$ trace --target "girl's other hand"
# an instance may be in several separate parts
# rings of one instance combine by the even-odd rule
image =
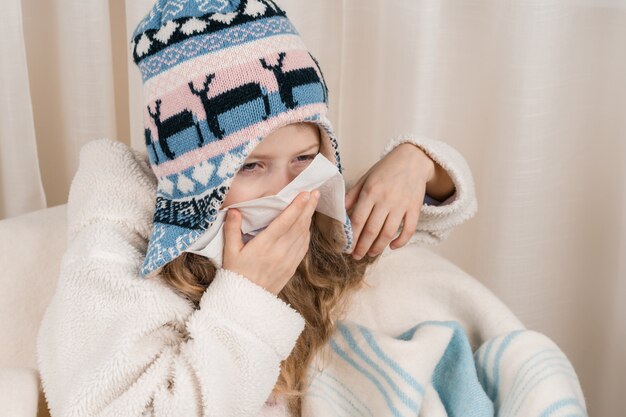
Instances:
[[[311,219],[317,205],[319,197],[319,189],[311,192],[301,192],[284,211],[253,239],[246,244],[243,243],[241,232],[241,215],[237,209],[228,209],[224,227],[224,241],[223,268],[240,274],[274,294],[278,294],[293,276],[298,266],[306,254],[309,247]]]
[[[361,259],[366,253],[370,256],[377,256],[391,242],[391,248],[395,249],[406,244],[415,231],[429,181],[434,180],[437,166],[429,156],[417,146],[407,143],[398,146],[369,169],[346,194],[346,208],[351,220],[353,231],[353,245],[352,256],[356,259]],[[402,233],[392,243],[391,241],[397,232],[404,218]]]

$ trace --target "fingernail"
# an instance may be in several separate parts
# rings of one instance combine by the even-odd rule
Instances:
[[[307,192],[304,196],[303,199],[304,197],[304,201],[308,201],[310,199],[311,195],[311,194]]]
[[[318,198],[320,195],[320,191],[316,189],[316,190],[313,191],[313,194],[314,198]]]

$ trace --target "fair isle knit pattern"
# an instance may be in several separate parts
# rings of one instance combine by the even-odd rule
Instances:
[[[141,273],[144,278],[156,275],[163,266],[177,257],[207,230],[214,221],[235,175],[253,149],[271,132],[285,125],[301,122],[313,123],[319,126],[322,140],[320,151],[343,172],[336,135],[328,117],[328,91],[319,63],[307,49],[299,34],[284,12],[272,0],[158,0],[133,33],[131,47],[133,58],[141,73],[144,87],[144,135],[151,166],[158,180],[153,227]],[[347,212],[344,224],[345,253],[352,247],[352,229]]]

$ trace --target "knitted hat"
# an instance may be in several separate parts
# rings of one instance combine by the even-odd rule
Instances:
[[[342,171],[337,139],[328,117],[328,90],[318,62],[308,51],[299,34],[284,12],[272,0],[157,0],[147,16],[141,21],[131,37],[131,49],[134,61],[140,69],[143,82],[145,140],[152,169],[158,180],[153,226],[141,272],[141,277],[148,278],[157,274],[163,266],[176,258],[211,226],[236,174],[254,148],[271,132],[285,125],[301,122],[313,123],[320,127],[321,144],[320,151]],[[347,252],[352,244],[352,229],[347,212],[344,227],[345,245],[342,252]]]

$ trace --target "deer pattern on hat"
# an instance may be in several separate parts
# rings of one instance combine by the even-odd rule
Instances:
[[[252,81],[239,85],[231,85],[227,88],[215,85],[216,73],[208,73],[195,84],[202,86],[197,88],[193,81],[170,94],[171,100],[180,102],[180,97],[187,94],[187,87],[201,105],[195,107],[196,112],[189,109],[184,109],[166,119],[162,118],[161,109],[163,99],[159,98],[151,105],[147,106],[147,111],[156,129],[145,129],[145,138],[153,163],[157,164],[167,159],[172,160],[176,158],[176,152],[169,145],[170,138],[175,138],[180,133],[192,128],[196,140],[194,146],[201,147],[211,141],[223,139],[226,133],[219,120],[220,115],[239,109],[243,106],[249,105],[252,112],[256,112],[257,121],[266,120],[272,114],[295,108],[310,101],[304,88],[320,90],[322,97],[322,101],[327,102],[327,88],[318,64],[314,57],[308,52],[310,62],[303,68],[285,70],[283,66],[287,52],[280,52],[276,64],[270,64],[265,57],[259,60],[262,67],[274,75],[276,81],[269,86],[263,84],[267,76],[258,81]],[[212,84],[216,89],[225,91],[212,95]],[[280,108],[273,112],[271,103]],[[187,146],[194,144],[186,141]],[[235,130],[241,126],[233,126]],[[183,153],[189,149],[181,149]]]
[[[178,256],[213,223],[235,175],[253,149],[272,131],[290,123],[310,122],[320,126],[322,146],[329,150],[330,159],[342,170],[337,140],[327,116],[328,108],[328,89],[318,61],[308,50],[284,11],[271,0],[158,0],[150,12],[136,29],[131,41],[133,57],[142,75],[144,87],[144,137],[151,167],[158,180],[153,227],[141,272],[143,277],[151,276],[163,266]],[[351,225],[347,213],[344,229],[348,250],[352,240]]]

